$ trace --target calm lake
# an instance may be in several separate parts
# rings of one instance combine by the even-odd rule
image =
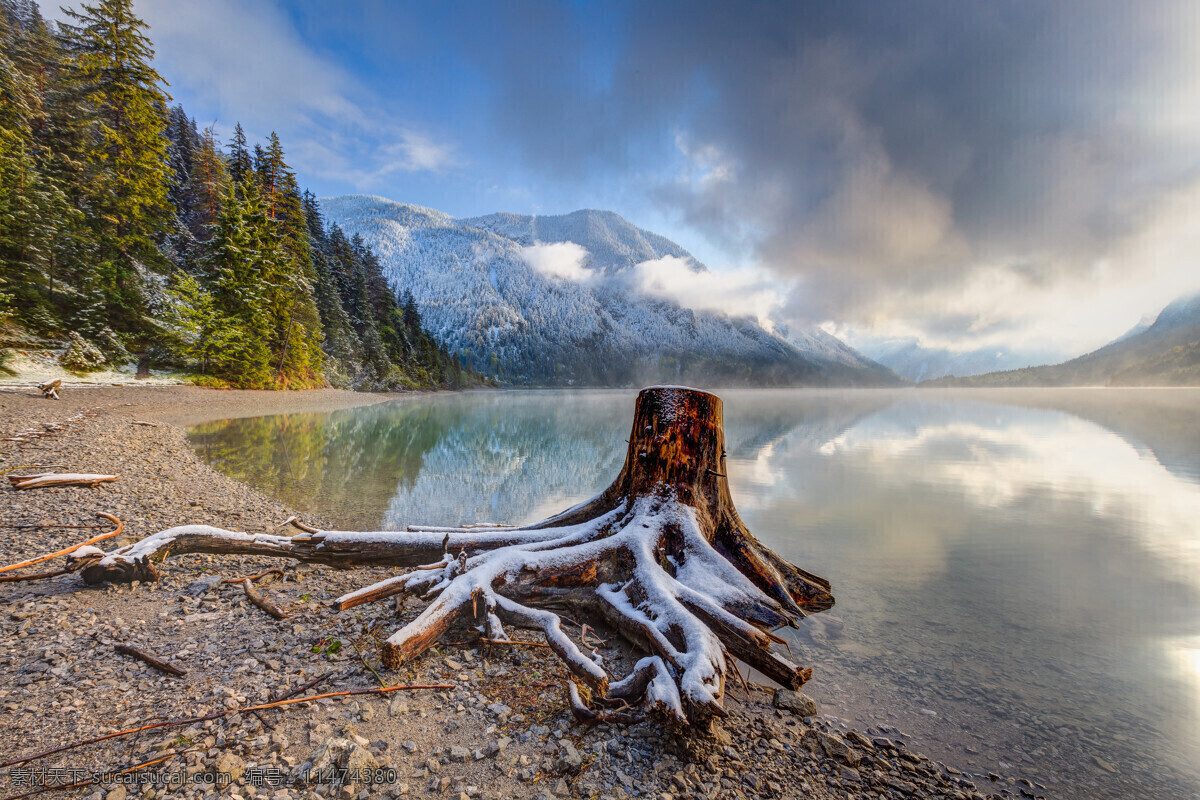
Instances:
[[[832,581],[838,605],[790,635],[796,658],[816,671],[807,689],[828,713],[861,730],[880,723],[916,750],[983,777],[979,789],[988,792],[988,770],[1023,776],[1048,787],[1048,796],[1078,798],[1200,798],[1200,390],[1052,390],[938,392],[912,389],[895,391],[739,390],[718,392],[725,402],[729,478],[736,507],[755,534],[793,562]],[[345,529],[396,529],[414,523],[526,522],[541,519],[606,487],[621,468],[636,393],[617,391],[527,391],[425,396],[332,413],[280,415],[204,424],[189,431],[195,452],[217,469]]]

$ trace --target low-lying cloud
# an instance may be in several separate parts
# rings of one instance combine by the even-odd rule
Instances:
[[[752,317],[770,330],[774,325],[773,316],[783,304],[784,299],[775,277],[761,269],[746,268],[718,273],[706,270],[698,270],[693,262],[688,259],[668,255],[661,258],[642,262],[636,265],[625,279],[633,289],[647,296],[674,302],[682,306],[697,310],[717,312],[732,317]]]
[[[586,281],[593,276],[593,271],[584,266],[589,254],[585,248],[573,242],[563,242],[545,243],[537,242],[520,250],[520,258],[537,273],[554,278],[573,281]]]

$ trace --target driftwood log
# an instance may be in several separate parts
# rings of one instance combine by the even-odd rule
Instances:
[[[62,383],[61,379],[54,379],[56,380],[40,383],[37,388],[42,392],[44,399],[52,399],[56,400],[60,399],[58,392],[61,387]]]
[[[14,489],[20,490],[25,489],[82,485],[94,488],[101,483],[118,481],[118,476],[114,475],[75,473],[39,473],[31,475],[11,475],[7,476]]]
[[[104,555],[89,554],[82,573],[87,583],[157,579],[155,564],[174,554],[201,553],[278,556],[341,567],[364,565],[404,567],[411,570],[337,599],[340,610],[407,592],[433,601],[422,613],[385,642],[382,662],[392,669],[420,655],[457,622],[475,625],[486,639],[506,641],[505,625],[538,629],[575,677],[568,687],[576,714],[585,719],[626,718],[632,705],[704,731],[715,717],[724,717],[723,700],[729,656],[737,657],[784,687],[799,688],[812,674],[773,649],[782,640],[770,631],[833,605],[830,583],[789,563],[759,542],[738,517],[727,485],[721,400],[713,394],[679,387],[650,387],[639,394],[624,468],[611,486],[594,498],[539,523],[523,527],[413,528],[403,532],[314,532],[292,537],[238,533],[205,526],[175,527]],[[606,622],[646,654],[627,676],[612,676],[596,651],[590,653],[565,634],[557,609],[570,611],[575,619]]]

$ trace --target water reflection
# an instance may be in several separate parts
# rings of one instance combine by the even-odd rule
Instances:
[[[928,754],[983,772],[995,769],[1024,773],[1063,797],[1190,797],[1200,790],[1200,613],[1200,393],[1143,391],[986,393],[737,391],[725,393],[730,480],[736,504],[753,531],[790,559],[832,580],[839,606],[809,619],[793,641],[818,672],[810,688],[829,712],[865,724],[883,721],[905,730]],[[330,414],[270,417],[201,426],[191,434],[198,453],[222,470],[343,527],[397,527],[413,522],[522,521],[544,517],[603,488],[619,470],[634,395],[621,392],[537,392],[430,397]]]

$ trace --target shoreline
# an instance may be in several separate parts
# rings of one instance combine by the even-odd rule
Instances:
[[[325,700],[290,710],[262,712],[271,729],[252,716],[237,714],[197,725],[108,742],[35,762],[27,767],[106,769],[172,755],[163,768],[194,775],[257,766],[293,775],[325,745],[351,748],[396,779],[367,789],[367,798],[418,795],[462,797],[807,797],[822,798],[1043,796],[1045,790],[1006,779],[973,778],[912,752],[887,729],[852,731],[822,715],[807,718],[773,706],[771,688],[727,686],[727,742],[691,758],[677,750],[680,738],[653,724],[580,726],[573,723],[562,689],[563,667],[539,648],[471,647],[443,644],[385,678],[389,683],[454,683],[455,690]],[[390,602],[339,615],[325,601],[393,573],[389,568],[344,571],[261,558],[190,555],[166,561],[159,583],[89,589],[76,574],[27,583],[0,583],[0,635],[7,657],[0,680],[0,761],[155,719],[186,717],[265,700],[330,670],[351,671],[316,688],[324,692],[369,687],[376,682],[350,645],[329,654],[331,643],[360,644],[371,662],[370,641],[389,634],[421,610],[412,602],[394,618]],[[202,421],[290,411],[322,411],[390,401],[413,395],[369,395],[344,391],[250,392],[180,386],[68,386],[61,402],[13,392],[0,393],[0,438],[42,429],[27,443],[0,441],[0,472],[22,464],[62,464],[71,471],[115,472],[120,479],[93,489],[75,487],[7,493],[0,524],[92,524],[95,512],[115,513],[127,526],[123,537],[103,543],[107,549],[175,525],[201,523],[250,532],[268,531],[295,513],[290,508],[208,468],[191,452],[182,426]],[[93,532],[49,528],[6,531],[0,546],[0,563],[10,564],[80,542]],[[238,585],[221,586],[213,577],[252,574],[268,567],[283,567],[284,580],[263,584],[262,591],[291,615],[278,622],[248,603]],[[189,670],[183,678],[170,677],[113,651],[121,643],[134,645]],[[224,797],[308,797],[309,791],[249,787],[244,773]],[[213,789],[195,784],[168,796],[213,796]],[[162,797],[168,794],[128,786],[128,797]],[[0,772],[0,785],[17,793],[11,777]],[[60,423],[61,430],[48,432],[42,423]]]

